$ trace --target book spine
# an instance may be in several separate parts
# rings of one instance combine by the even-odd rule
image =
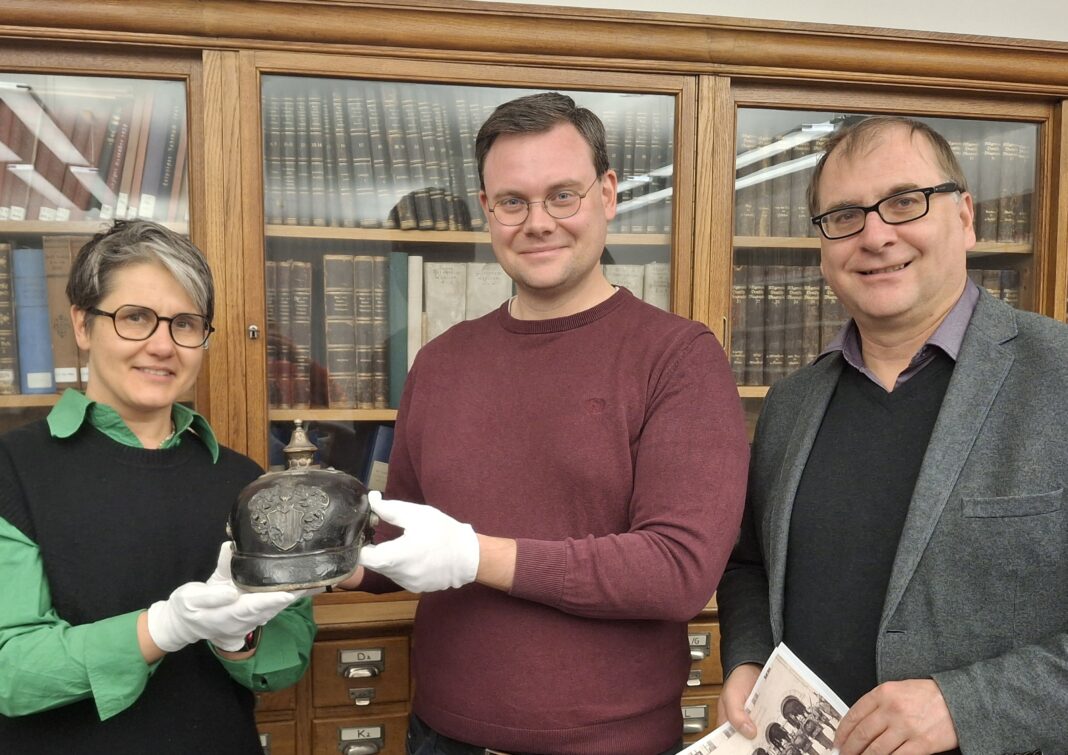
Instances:
[[[344,227],[353,227],[357,225],[356,189],[353,174],[353,163],[350,151],[350,126],[346,119],[347,99],[339,87],[335,86],[331,91],[330,100],[330,115],[333,133],[334,155],[336,166],[336,193],[338,209],[338,224]]]
[[[70,305],[65,291],[72,261],[70,244],[65,236],[46,236],[43,240],[43,249],[50,328],[54,383],[57,391],[79,387],[79,354],[70,314]]]
[[[292,315],[292,295],[290,282],[292,267],[292,260],[281,260],[276,263],[278,339],[277,371],[276,375],[278,387],[278,408],[290,408],[293,404],[293,369],[295,354],[292,335],[293,330]]]
[[[772,385],[786,374],[785,361],[786,316],[786,267],[781,265],[770,265],[766,267],[765,322],[764,321],[765,341],[764,380],[766,385]]]
[[[371,350],[372,401],[374,409],[386,409],[389,404],[389,297],[390,293],[389,280],[389,272],[390,262],[388,256],[377,255],[372,258],[371,280],[372,294],[371,327]]]
[[[760,265],[750,265],[747,286],[746,317],[746,370],[745,384],[755,386],[764,385],[765,325],[765,267]]]
[[[484,224],[479,197],[480,189],[477,171],[477,163],[474,151],[475,132],[471,128],[470,110],[465,97],[467,90],[457,87],[455,105],[460,155],[465,202],[470,220],[470,230],[480,230]]]
[[[263,96],[264,189],[264,216],[268,224],[282,224],[284,219],[282,134],[282,106],[280,94],[266,91]]]
[[[810,219],[810,215],[807,198],[807,190],[813,170],[811,167],[805,170],[796,170],[789,174],[788,178],[790,186],[790,212],[789,237],[807,237],[814,229]],[[799,160],[811,154],[814,145],[811,141],[799,144],[792,149],[790,154],[792,160]]]
[[[127,161],[127,152],[129,147],[134,109],[134,101],[132,97],[127,97],[122,107],[119,124],[110,160],[102,175],[107,189],[105,200],[100,203],[99,219],[104,220],[113,220],[117,215],[119,193],[121,189],[121,181]]]
[[[423,343],[423,311],[424,265],[423,256],[413,254],[408,256],[408,273],[407,344],[407,370],[411,369],[416,355]]]
[[[426,341],[430,340],[464,319],[466,296],[466,268],[463,262],[425,262],[424,266],[425,306],[427,325]]]
[[[373,225],[366,227],[398,228],[400,208],[393,210],[396,199],[394,191],[395,180],[399,181],[390,161],[391,152],[386,123],[376,89],[370,86],[365,96],[366,120],[371,157],[372,179],[372,188],[376,201],[375,207],[372,213]],[[406,162],[400,169],[400,174],[407,180]],[[407,205],[404,211],[410,215],[414,212],[414,208]]]
[[[827,282],[823,281],[821,287],[821,324],[820,329],[821,349],[827,347],[842,327],[847,318],[843,307],[834,290]]]
[[[757,192],[756,185],[750,185],[737,190],[735,194],[734,231],[737,236],[751,237],[756,235],[756,208]],[[758,147],[758,138],[755,133],[745,132],[738,133],[739,155],[744,154]],[[751,169],[743,169],[738,178],[752,171]]]
[[[169,191],[165,198],[162,193],[165,189],[164,181],[173,182],[173,162],[171,152],[176,156],[178,134],[184,115],[184,103],[176,97],[162,99],[157,97],[153,105],[153,111],[145,157],[137,216],[144,219],[156,219],[157,203],[164,203],[169,196]]]
[[[374,376],[373,372],[374,354],[374,303],[373,258],[368,255],[357,255],[355,259],[354,294],[355,306],[356,390],[356,404],[359,409],[374,409]]]
[[[412,186],[413,182],[409,166],[408,144],[405,135],[400,101],[396,85],[386,84],[382,86],[382,108],[389,159],[394,183],[400,189]],[[395,215],[396,226],[403,230],[412,230],[418,227],[417,211],[413,193],[409,191],[398,198],[391,215]],[[379,174],[376,171],[376,182]]]
[[[355,314],[354,295],[354,260],[352,255],[338,255],[328,254],[323,256],[323,305],[327,378],[327,404],[329,408],[353,408],[356,404],[356,347],[354,337]]]
[[[797,265],[785,266],[785,298],[784,357],[785,361],[784,374],[791,374],[802,366],[803,352],[804,267]]]
[[[802,327],[802,366],[815,362],[821,350],[820,320],[821,316],[821,275],[819,265],[805,265],[802,271],[803,278]]]
[[[298,176],[298,141],[302,138],[298,133],[296,96],[288,91],[281,95],[282,137],[282,159],[283,223],[287,225],[295,225],[299,223],[300,207],[300,192]]]
[[[0,243],[0,395],[18,394],[20,386],[19,373],[18,350],[15,328],[13,285],[11,266],[11,245],[6,243]]]
[[[265,265],[265,295],[267,326],[267,342],[266,346],[267,366],[268,403],[270,408],[278,408],[280,403],[280,389],[278,379],[279,344],[280,340],[278,317],[278,290],[277,269],[278,263],[273,260],[266,260]]]
[[[128,219],[131,205],[131,195],[133,191],[134,177],[138,162],[143,157],[145,133],[144,124],[146,108],[150,109],[151,96],[135,95],[130,120],[130,129],[123,161],[121,177],[119,181],[114,214],[114,219]]]
[[[671,274],[670,264],[661,262],[645,263],[643,300],[665,311],[670,311],[670,296]]]
[[[403,252],[389,252],[389,311],[388,374],[389,394],[388,407],[398,409],[408,368],[408,328],[409,264],[408,255]]]
[[[435,220],[431,203],[430,189],[427,182],[426,171],[426,160],[424,155],[416,104],[414,86],[405,86],[401,92],[400,97],[401,112],[400,119],[408,160],[408,169],[412,187],[415,207],[416,227],[422,230],[432,230],[435,226]]]
[[[291,319],[293,347],[293,370],[292,389],[293,395],[292,408],[309,408],[311,404],[312,380],[312,312],[312,262],[294,260],[291,264],[290,279],[290,294],[292,301]]]
[[[301,122],[301,102],[303,102],[307,127],[305,131],[301,131],[307,144],[308,177],[307,196],[307,216],[313,226],[325,226],[329,224],[325,165],[326,159],[324,126],[322,114],[322,93],[318,87],[312,86],[303,100],[298,100],[298,130]]]
[[[982,269],[981,284],[994,298],[1002,298],[1001,277],[1001,271],[996,269]]]
[[[343,226],[341,191],[338,180],[339,169],[335,123],[332,112],[332,102],[329,96],[321,97],[320,115],[323,126],[324,172],[325,193],[323,214],[326,226],[337,227]],[[341,139],[347,139],[345,124],[342,122]],[[352,187],[350,180],[346,186],[346,193],[351,196]]]
[[[1003,269],[1000,273],[1001,299],[1014,308],[1019,308],[1020,304],[1020,275],[1018,270],[1012,269]]]
[[[988,130],[982,139],[979,160],[979,184],[976,190],[976,196],[981,197],[976,211],[977,217],[977,235],[979,241],[996,241],[998,235],[999,197],[1001,182],[1001,159],[1002,143],[1000,137]]]
[[[748,291],[748,265],[736,264],[732,266],[731,301],[731,330],[729,352],[729,360],[736,384],[741,385],[746,385],[746,347],[747,325],[746,319]]]
[[[419,90],[419,100],[416,105],[418,137],[422,144],[422,154],[425,166],[425,179],[428,189],[433,230],[449,230],[449,215],[445,200],[446,183],[443,177],[441,162],[438,152],[438,142],[432,101],[429,88],[424,87]]]
[[[42,249],[16,248],[12,254],[12,286],[15,302],[15,316],[20,374],[20,392],[24,394],[46,394],[55,392],[44,256]]]

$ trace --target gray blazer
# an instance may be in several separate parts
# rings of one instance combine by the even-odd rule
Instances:
[[[944,694],[964,753],[1046,752],[1068,754],[1068,515],[1063,484],[1068,475],[1068,326],[1034,314],[1017,311],[983,292],[973,314],[914,489],[885,597],[876,652],[879,681],[934,677]],[[794,496],[827,405],[845,363],[840,353],[829,355],[780,382],[769,392],[757,428],[751,462],[747,505],[739,542],[717,592],[722,634],[721,653],[725,671],[743,662],[762,663],[783,635],[783,601],[787,544]]]

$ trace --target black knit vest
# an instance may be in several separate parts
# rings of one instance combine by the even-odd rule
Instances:
[[[56,614],[74,626],[149,607],[186,581],[206,579],[213,571],[230,507],[241,488],[261,473],[251,460],[223,448],[218,464],[212,464],[208,449],[192,436],[168,451],[125,447],[87,425],[69,439],[51,439],[46,423],[41,421],[0,436],[0,515],[39,546]],[[253,695],[232,680],[202,641],[164,658],[148,681],[145,690],[132,706],[101,723],[92,699],[61,706],[51,711],[13,718],[0,716],[0,752],[13,754],[130,753],[261,753],[253,717]]]
[[[853,368],[845,367],[828,407],[799,484],[791,517],[785,585],[784,642],[849,705],[876,686],[875,644],[886,591],[899,539],[923,458],[953,370],[954,361],[940,351],[935,359],[890,394]]]

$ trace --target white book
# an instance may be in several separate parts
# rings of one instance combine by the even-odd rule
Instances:
[[[467,320],[475,319],[495,310],[505,301],[512,296],[513,282],[498,262],[473,262],[467,264],[465,316]]]
[[[670,267],[668,263],[654,262],[645,264],[644,287],[643,300],[666,311],[670,311]]]
[[[425,262],[423,266],[424,272],[424,294],[427,325],[426,342],[430,341],[453,325],[464,320],[466,296],[466,264],[461,262]]]
[[[408,256],[408,287],[407,310],[407,351],[408,369],[410,370],[418,351],[422,344],[423,276],[423,256],[413,254]]]
[[[768,753],[779,753],[794,749],[817,755],[833,755],[839,751],[831,746],[838,726],[848,707],[831,689],[781,642],[768,659],[744,707],[756,726],[758,735],[753,739],[747,739],[727,722],[682,751],[680,755],[749,755],[761,748]]]
[[[636,298],[643,298],[645,266],[640,264],[605,264],[603,267],[605,278],[613,285],[627,288]]]

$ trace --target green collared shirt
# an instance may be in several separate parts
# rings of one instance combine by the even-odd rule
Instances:
[[[147,665],[139,650],[136,627],[141,610],[74,627],[55,614],[39,548],[18,529],[0,517],[0,648],[9,650],[0,666],[0,715],[13,716],[30,714],[93,697],[101,721],[115,715],[136,702],[158,664]],[[256,653],[246,660],[234,661],[218,658],[233,680],[256,692],[282,688],[296,683],[306,668],[315,631],[310,598],[303,597],[262,627]],[[112,408],[89,400],[77,391],[67,390],[46,418],[52,437],[68,438],[88,423],[117,442],[134,447],[143,446]],[[204,417],[184,406],[175,404],[172,415],[176,433],[161,446],[168,449],[184,441],[205,443],[216,463],[220,455],[217,439]]]
[[[90,400],[77,390],[67,389],[47,417],[47,421],[52,437],[67,438],[73,436],[86,422],[113,440],[127,446],[139,448],[144,446],[112,407]],[[214,433],[205,419],[193,410],[181,404],[175,404],[172,409],[172,419],[175,431],[159,448],[165,449],[177,446],[182,442],[182,435],[190,429],[208,449],[215,463],[219,457],[219,446]]]

